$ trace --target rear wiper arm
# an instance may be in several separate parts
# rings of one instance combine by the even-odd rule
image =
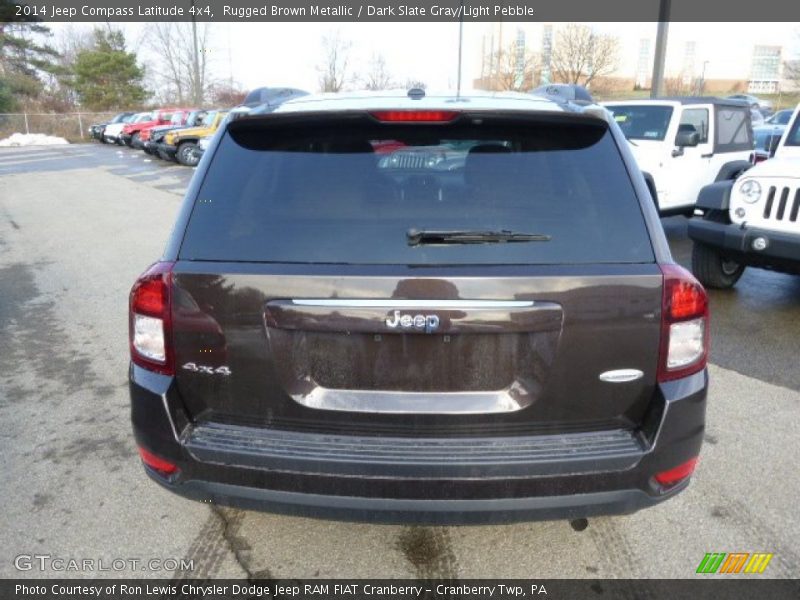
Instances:
[[[407,239],[410,246],[425,244],[469,244],[492,243],[528,242],[546,242],[551,240],[551,236],[537,233],[516,232],[509,230],[421,230],[412,228],[407,231]]]

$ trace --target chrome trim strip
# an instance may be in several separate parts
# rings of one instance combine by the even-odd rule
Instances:
[[[168,401],[166,393],[164,393],[160,395],[162,400],[162,401],[170,427],[173,433],[175,440],[180,443],[180,437],[177,431],[176,426],[171,415]]]
[[[489,309],[512,308],[529,308],[534,306],[534,301],[506,301],[484,300],[433,300],[385,299],[291,299],[292,304],[299,306],[332,307],[343,308],[383,308],[390,309],[394,308],[449,309]]]
[[[297,402],[309,408],[350,412],[400,414],[486,414],[514,412],[526,407],[530,403],[514,397],[511,389],[481,392],[406,392],[371,390],[347,390],[316,387],[307,394],[292,394],[292,398]]]
[[[633,369],[620,369],[618,370],[613,370],[604,372],[599,375],[599,379],[602,381],[612,383],[622,383],[634,381],[642,378],[644,374],[641,370]]]

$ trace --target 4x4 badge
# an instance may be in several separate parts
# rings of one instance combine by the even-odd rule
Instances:
[[[182,369],[197,373],[212,375],[220,375],[227,376],[231,375],[231,369],[227,366],[222,366],[216,367],[204,365],[198,365],[193,362],[188,362],[182,366]]]
[[[423,330],[427,333],[431,333],[438,329],[440,322],[438,315],[425,315],[421,314],[413,315],[401,315],[399,310],[395,310],[391,315],[386,318],[385,323],[390,328],[412,329]]]

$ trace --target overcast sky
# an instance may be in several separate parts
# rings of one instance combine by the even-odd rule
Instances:
[[[316,68],[320,61],[322,36],[337,28],[342,36],[353,44],[350,54],[351,72],[365,72],[372,54],[382,54],[392,75],[400,84],[411,78],[423,81],[432,89],[455,87],[457,72],[458,23],[268,23],[211,23],[211,37],[208,49],[214,76],[222,80],[231,77],[245,88],[286,85],[311,90],[317,89],[318,74]],[[670,29],[668,66],[681,62],[686,41],[696,41],[696,64],[707,62],[707,78],[747,78],[753,44],[784,45],[787,53],[800,53],[797,23],[672,23]],[[620,75],[633,78],[637,59],[639,40],[644,37],[655,38],[656,23],[604,23],[594,25],[597,29],[619,36],[621,41]],[[465,23],[464,28],[463,76],[466,88],[480,73],[481,39],[492,25],[488,23]],[[526,31],[533,50],[538,51],[537,31],[541,32],[541,23],[503,23],[510,40],[518,27]],[[134,47],[141,40],[146,23],[119,24]],[[66,27],[91,28],[92,24],[56,24],[49,25],[57,33]],[[158,60],[153,55],[146,60]]]

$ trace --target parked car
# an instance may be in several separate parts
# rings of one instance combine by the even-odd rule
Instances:
[[[639,166],[644,173],[654,200],[662,216],[681,214],[692,216],[699,190],[707,184],[719,180],[734,179],[751,165],[750,160],[753,149],[753,136],[749,107],[740,102],[708,97],[679,98],[610,102],[603,103],[611,112],[627,138]]]
[[[706,211],[703,219],[693,219],[689,224],[689,236],[694,241],[692,263],[694,274],[708,287],[725,289],[734,286],[748,266],[796,274],[800,274],[800,105],[798,105],[787,130],[770,160],[756,165],[736,182],[724,181],[705,187],[701,192],[698,204]]]
[[[168,125],[156,127],[151,129],[147,140],[143,140],[143,150],[150,155],[160,157],[158,153],[158,145],[162,143],[165,135],[170,131],[195,127],[201,124],[208,111],[205,108],[191,112],[185,122],[180,125]]]
[[[785,126],[775,125],[766,125],[754,128],[754,151],[752,163],[757,163],[772,157],[785,130]]]
[[[772,102],[765,100],[753,95],[747,94],[735,94],[733,95],[727,96],[727,99],[740,101],[744,101],[750,106],[757,109],[763,113],[761,114],[772,114],[773,106]]]
[[[762,113],[756,108],[750,108],[751,121],[751,125],[754,127],[763,126],[766,121]]]
[[[108,143],[124,144],[121,135],[124,127],[129,124],[134,124],[146,122],[152,119],[152,112],[140,112],[128,117],[124,118],[117,123],[107,125],[104,130],[103,134],[104,140]]]
[[[793,110],[788,109],[784,109],[776,112],[770,116],[765,120],[765,124],[768,125],[782,126],[785,127],[790,121],[793,114]]]
[[[145,150],[146,143],[151,137],[153,131],[157,129],[168,128],[175,128],[185,125],[190,117],[199,111],[196,109],[180,109],[173,112],[167,124],[159,125],[149,125],[139,130],[137,143],[134,147]]]
[[[687,487],[702,444],[707,385],[707,295],[690,273],[675,264],[645,182],[618,126],[604,109],[515,92],[408,96],[361,93],[297,98],[268,113],[235,114],[221,124],[195,174],[162,258],[138,279],[130,294],[130,387],[133,429],[147,475],[167,489],[190,498],[281,512],[346,519],[412,522],[493,522],[627,513],[668,500]],[[373,149],[398,142],[406,149],[466,148],[467,159],[459,170],[436,170],[423,163],[382,167]]]
[[[229,112],[226,110],[212,110],[207,112],[200,126],[171,131],[166,134],[162,143],[158,144],[158,153],[162,159],[176,161],[186,166],[196,166],[199,160],[195,151],[198,141],[203,137],[213,134]]]
[[[198,141],[193,151],[193,155],[191,158],[191,160],[195,165],[198,164],[213,138],[213,134],[202,138]]]
[[[180,108],[164,108],[153,111],[149,120],[140,122],[128,123],[122,130],[120,137],[124,143],[130,147],[141,148],[140,133],[142,129],[156,126],[169,124],[173,114],[176,112],[191,112],[192,109]]]
[[[129,112],[121,112],[114,116],[113,118],[106,122],[93,124],[89,127],[89,132],[92,138],[97,140],[102,143],[106,143],[104,133],[106,126],[119,123],[125,119],[132,116],[135,113]]]

